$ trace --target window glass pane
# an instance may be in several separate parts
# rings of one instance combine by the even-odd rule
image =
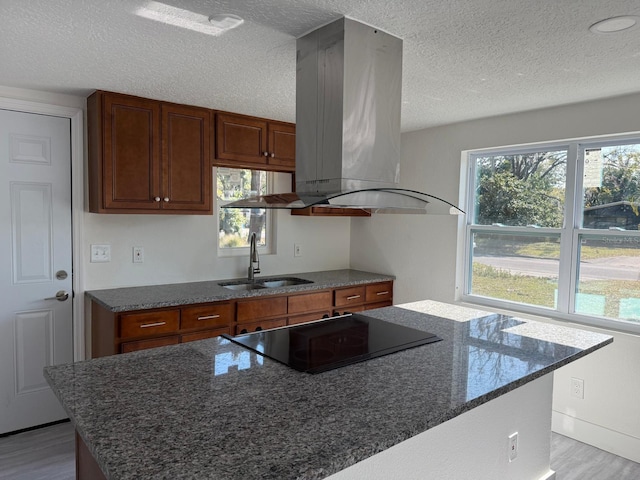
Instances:
[[[583,228],[637,230],[640,224],[640,145],[621,145],[598,148],[584,148],[583,203]]]
[[[266,209],[229,209],[219,208],[219,248],[248,247],[250,233],[255,232],[259,246],[266,246],[267,230]],[[256,195],[263,195],[267,193],[267,172],[258,170],[236,169],[217,167],[217,192],[218,206],[238,199]]]
[[[526,304],[553,308],[556,304],[559,272],[560,235],[545,236],[501,233],[482,233],[474,232],[473,236],[472,269],[470,288],[471,294]]]
[[[481,225],[499,224],[513,226],[522,226],[533,225],[543,227],[560,228],[563,223],[565,192],[567,150],[559,150],[507,155],[478,156],[474,158],[475,168],[474,223]]]
[[[575,304],[575,312],[583,314],[635,321],[640,323],[640,281],[638,273],[640,269],[640,236],[598,236],[580,235],[579,265]]]

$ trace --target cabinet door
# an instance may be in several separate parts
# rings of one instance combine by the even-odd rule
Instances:
[[[266,165],[268,152],[267,147],[267,122],[256,118],[230,114],[218,113],[216,117],[216,159],[223,160],[226,166],[233,166],[233,162],[239,162],[260,165]]]
[[[212,212],[211,186],[212,180],[210,137],[210,111],[206,109],[172,104],[162,104],[162,181],[161,208],[171,210]]]
[[[295,142],[295,125],[276,122],[269,122],[268,127],[268,163],[273,166],[284,167],[282,170],[295,171],[295,155],[296,151]]]
[[[174,345],[179,343],[180,339],[177,335],[172,336],[162,337],[145,340],[134,341],[122,343],[120,349],[121,353],[125,353],[147,349],[160,347],[170,345]]]
[[[235,333],[236,335],[254,332],[264,330],[286,326],[287,322],[284,318],[281,319],[266,320],[238,325],[234,328],[236,329]]]
[[[181,335],[180,338],[181,343],[185,343],[219,336],[223,334],[231,334],[231,327],[225,327],[216,329],[200,331]]]
[[[160,205],[160,103],[156,101],[114,94],[102,94],[102,118],[103,132],[101,157],[103,162],[97,173],[102,187],[102,208],[106,210],[113,209],[143,209],[158,210]]]

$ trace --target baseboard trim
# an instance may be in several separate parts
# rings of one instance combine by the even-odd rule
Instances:
[[[587,422],[554,410],[552,413],[552,431],[611,453],[638,463],[640,463],[640,439]]]
[[[543,476],[538,479],[540,480],[555,480],[556,478],[556,472],[552,470],[549,470],[549,472]]]

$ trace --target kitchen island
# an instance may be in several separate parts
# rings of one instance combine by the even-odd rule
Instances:
[[[109,480],[168,478],[175,479],[255,479],[388,478],[393,471],[397,478],[543,478],[552,478],[548,465],[551,406],[551,372],[612,342],[610,336],[428,301],[368,311],[367,315],[440,335],[441,341],[315,375],[298,372],[222,338],[218,338],[45,368],[45,375],[76,427],[79,459],[79,478],[97,466]],[[497,452],[471,468],[463,458],[475,458],[465,445],[456,458],[446,458],[446,445],[454,445],[461,431],[471,440],[493,444],[491,437],[482,437],[485,426],[487,435],[499,435],[504,441],[490,448]],[[507,456],[509,429],[519,431],[520,455],[510,463]],[[421,450],[418,443],[425,434],[431,450]],[[457,433],[445,430],[449,424],[461,429]],[[504,412],[504,418],[496,417],[495,412]],[[486,445],[476,445],[484,453]],[[494,472],[509,472],[499,477]]]

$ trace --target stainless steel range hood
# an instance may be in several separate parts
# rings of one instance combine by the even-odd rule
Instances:
[[[445,200],[420,192],[399,188],[401,91],[402,83],[402,40],[372,27],[347,18],[342,18],[307,34],[297,40],[296,113],[296,192],[247,198],[226,205],[227,208],[278,208],[295,209],[315,206],[364,208],[381,213],[407,213],[458,214],[463,212]]]

